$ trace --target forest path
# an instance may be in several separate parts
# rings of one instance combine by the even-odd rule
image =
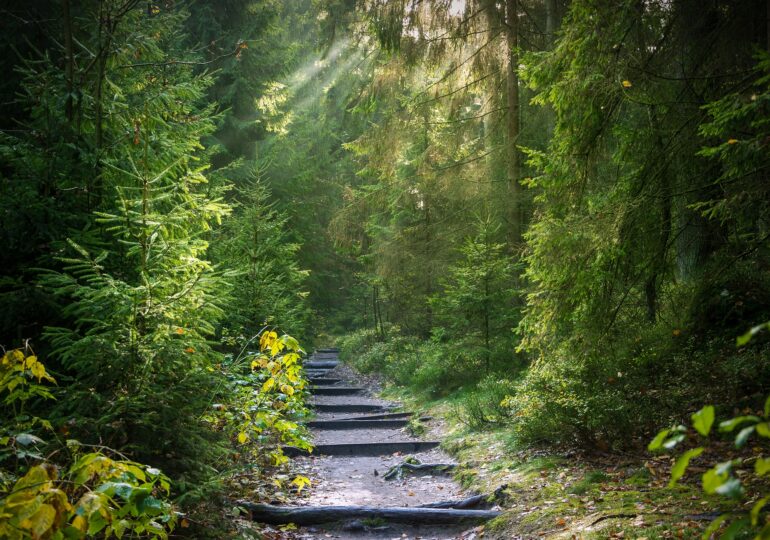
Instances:
[[[476,504],[462,509],[424,507],[431,504],[462,500],[467,496],[445,471],[419,471],[388,480],[383,477],[392,467],[400,465],[410,456],[423,464],[453,464],[453,460],[437,447],[439,442],[421,440],[408,432],[409,413],[394,413],[399,405],[373,396],[374,389],[362,383],[362,378],[338,360],[337,351],[329,349],[315,352],[304,364],[313,384],[312,406],[317,410],[316,419],[309,424],[316,448],[311,456],[287,449],[288,455],[294,455],[297,468],[312,481],[308,494],[291,507],[269,507],[269,513],[291,512],[283,518],[270,515],[274,523],[282,522],[308,523],[293,534],[294,538],[311,540],[332,538],[346,540],[374,540],[459,539],[477,537],[473,528],[496,514]],[[316,513],[336,518],[332,523],[320,523]],[[259,511],[253,517],[260,521]]]

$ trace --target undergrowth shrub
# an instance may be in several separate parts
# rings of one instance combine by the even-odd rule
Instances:
[[[124,537],[166,538],[177,522],[177,513],[168,499],[170,492],[170,480],[159,470],[130,460],[121,454],[103,446],[84,445],[72,438],[63,443],[54,436],[52,425],[45,417],[31,417],[27,410],[30,401],[37,399],[49,400],[54,398],[46,385],[57,383],[30,349],[8,351],[0,359],[0,396],[5,407],[0,416],[3,421],[0,431],[0,538],[15,540],[49,538]]]
[[[362,329],[340,339],[341,358],[363,373],[378,373],[394,384],[412,389],[416,393],[435,398],[446,396],[458,390],[471,388],[486,376],[496,380],[511,376],[519,371],[522,364],[510,350],[505,361],[499,360],[490,366],[486,351],[462,340],[447,340],[437,333],[433,338],[421,341],[414,337],[400,335],[393,332],[383,341],[374,330]],[[497,402],[505,398],[504,393]]]
[[[363,372],[368,372],[358,362],[359,355],[368,350],[379,340],[379,333],[373,329],[366,328],[359,329],[343,336],[337,341],[340,352],[340,358]]]
[[[523,377],[508,401],[513,416],[512,429],[521,443],[574,443],[604,447],[641,447],[659,425],[679,420],[682,410],[694,410],[704,399],[722,405],[740,408],[754,404],[770,380],[770,344],[765,340],[755,340],[750,346],[735,350],[734,340],[714,336],[694,335],[685,329],[664,327],[660,325],[639,333],[631,339],[589,354],[581,342],[566,341],[548,358],[541,358],[533,364]]]
[[[480,430],[500,426],[510,421],[511,417],[511,409],[507,404],[516,390],[516,382],[511,380],[491,375],[481,380],[471,391],[465,393],[457,406],[456,413],[461,422],[472,430]]]

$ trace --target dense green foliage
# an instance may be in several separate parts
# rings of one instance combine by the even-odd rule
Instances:
[[[421,337],[413,378],[398,375],[397,381],[438,395],[463,385],[470,410],[478,410],[478,396],[493,393],[499,379],[519,381],[502,400],[509,414],[493,413],[500,403],[488,405],[490,416],[510,424],[519,441],[642,446],[645,433],[707,399],[727,405],[753,405],[769,382],[767,344],[760,340],[741,350],[733,349],[734,338],[768,317],[767,230],[767,33],[762,2],[719,2],[704,8],[700,2],[573,2],[468,3],[462,11],[437,1],[421,8],[404,7],[408,27],[400,31],[400,53],[380,61],[368,109],[373,125],[352,147],[364,166],[358,176],[370,180],[334,225],[353,236],[370,285],[385,290],[373,298],[382,317],[362,320],[385,342],[348,356],[363,367],[399,372],[400,345]],[[511,103],[486,84],[500,82],[509,58],[497,47],[506,30],[499,25],[518,4],[515,25],[519,38],[517,145],[527,158],[511,187],[510,164],[519,157],[509,150]],[[491,217],[485,256],[472,257],[478,210]],[[456,385],[441,377],[421,378],[438,346]],[[499,270],[493,298],[480,288],[497,260],[516,272]],[[552,28],[550,40],[533,39],[533,28]],[[492,354],[493,378],[481,365]],[[401,16],[375,9],[374,19]],[[491,344],[484,336],[493,327]]]
[[[298,342],[275,331],[286,330],[305,344],[338,344],[353,365],[427,397],[460,396],[459,417],[472,429],[503,425],[518,444],[568,444],[599,448],[642,447],[659,426],[681,421],[707,401],[726,414],[732,408],[760,410],[770,379],[770,347],[763,322],[770,320],[770,181],[770,32],[764,0],[491,0],[392,2],[373,0],[242,0],[141,3],[136,0],[37,0],[5,10],[0,111],[0,342],[11,348],[35,345],[58,387],[32,385],[25,409],[0,412],[3,423],[40,437],[52,432],[110,448],[169,475],[172,496],[188,508],[228,482],[228,473],[250,467],[258,483],[286,462],[275,444],[308,445],[300,420],[307,416]],[[0,458],[4,491],[35,469],[46,453],[16,454],[18,435],[7,433]],[[22,386],[41,379],[29,365]]]
[[[256,138],[221,159],[228,126],[247,120],[232,103],[250,98],[284,70],[278,63],[235,84],[241,65],[260,63],[283,5],[237,2],[228,8],[253,15],[244,25],[224,14],[220,48],[202,28],[211,14],[207,6],[146,5],[132,0],[76,3],[42,2],[19,8],[12,20],[34,22],[40,32],[19,36],[19,57],[8,65],[15,87],[3,96],[17,107],[3,110],[0,183],[4,269],[0,284],[4,301],[0,339],[9,345],[31,339],[60,385],[29,395],[38,364],[31,363],[9,391],[29,399],[25,411],[11,406],[1,414],[3,425],[16,426],[2,438],[3,515],[34,536],[107,532],[167,535],[167,526],[151,520],[162,514],[165,525],[173,525],[177,510],[190,510],[226,484],[231,474],[247,467],[256,486],[269,481],[270,471],[286,464],[279,451],[263,449],[285,442],[307,447],[306,434],[295,421],[306,415],[304,379],[296,361],[302,352],[296,340],[275,335],[276,322],[306,338],[311,319],[297,247],[281,211],[271,209],[268,190],[254,180]],[[57,487],[57,474],[79,477],[85,452],[61,449],[60,436],[107,449],[93,469],[71,489]],[[141,508],[160,477],[180,507],[158,502],[155,514]],[[5,512],[34,500],[43,506],[35,516]],[[88,499],[86,511],[78,499],[83,489],[97,489],[104,501]],[[39,492],[17,487],[46,475]],[[298,3],[285,9],[306,14],[308,7]],[[127,512],[140,517],[130,523],[118,520]],[[132,461],[111,460],[107,455],[128,455]],[[195,522],[210,525],[217,514]],[[46,420],[30,423],[30,412]],[[260,348],[270,364],[258,362]],[[217,73],[208,68],[214,63],[223,64]],[[210,96],[223,92],[220,104]],[[56,397],[55,403],[33,398]],[[115,491],[109,482],[126,485]],[[251,337],[263,336],[258,347]],[[34,451],[23,448],[36,440]]]

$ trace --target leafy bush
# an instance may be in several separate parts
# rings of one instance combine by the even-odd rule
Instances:
[[[363,328],[352,332],[339,338],[338,343],[341,358],[363,372],[371,372],[371,370],[359,363],[359,358],[361,354],[367,351],[380,340],[379,334],[375,329]]]
[[[744,483],[750,483],[755,490],[759,479],[770,473],[770,457],[765,457],[767,446],[766,439],[770,439],[770,397],[766,397],[762,411],[753,415],[749,409],[742,414],[719,423],[719,432],[726,434],[737,433],[734,438],[735,448],[748,447],[749,440],[755,435],[760,438],[751,448],[751,455],[735,457],[718,463],[701,475],[702,491],[707,495],[717,495],[733,499],[741,499],[745,494]],[[750,532],[758,540],[770,537],[770,525],[765,508],[770,502],[770,496],[765,483],[758,482],[763,492],[755,497],[750,511],[741,513],[722,513],[704,530],[703,539],[707,540],[726,523],[728,527],[719,538],[728,540]],[[686,426],[681,424],[660,431],[648,445],[648,450],[653,452],[674,449],[682,442],[698,439],[699,444],[710,435],[716,419],[715,406],[707,405],[690,416],[694,433]],[[702,444],[687,450],[677,458],[671,470],[670,486],[674,486],[686,473],[691,461],[700,457],[707,448]],[[754,327],[737,339],[738,346],[744,346],[758,333],[766,328],[770,329],[770,324],[764,323]]]
[[[251,353],[235,360],[229,371],[232,375],[226,404],[215,406],[210,420],[222,428],[237,447],[242,460],[253,466],[274,466],[286,463],[288,459],[282,453],[281,445],[289,445],[310,450],[309,433],[297,422],[311,415],[304,402],[308,395],[307,382],[302,372],[299,356],[304,353],[296,339],[286,334],[279,336],[276,331],[267,329],[260,334],[259,353]]]
[[[73,538],[122,536],[128,533],[154,538],[167,538],[177,519],[176,512],[166,498],[170,492],[170,480],[158,470],[120,457],[109,457],[113,452],[103,446],[94,451],[83,451],[85,447],[75,440],[68,440],[65,448],[59,448],[51,454],[58,460],[43,457],[40,448],[53,446],[29,431],[34,427],[50,432],[51,426],[47,419],[31,418],[23,412],[26,401],[35,398],[52,399],[52,395],[41,384],[42,380],[55,383],[37,357],[22,350],[13,350],[4,354],[0,362],[0,393],[4,395],[4,403],[13,413],[0,435],[0,537],[12,540],[32,538]]]
[[[463,395],[458,412],[458,418],[470,428],[476,430],[499,426],[509,421],[511,417],[511,408],[507,405],[512,395],[516,390],[516,385],[513,381],[492,376],[487,376],[470,391]]]
[[[704,495],[716,495],[733,499],[741,499],[745,494],[744,483],[755,484],[770,472],[770,457],[766,457],[767,443],[766,439],[770,439],[770,396],[765,401],[763,412],[757,415],[749,414],[733,417],[718,424],[720,433],[737,433],[734,438],[736,448],[747,447],[751,438],[756,435],[760,438],[751,449],[751,456],[735,457],[715,464],[700,476]],[[739,532],[750,532],[758,540],[770,537],[770,525],[766,518],[766,507],[770,501],[770,494],[764,486],[764,491],[752,499],[753,503],[749,511],[724,513],[715,519],[704,532],[703,538],[707,540],[726,523],[728,528],[719,538],[726,539],[735,538]],[[715,408],[709,404],[691,415],[692,431],[684,424],[660,431],[647,447],[651,451],[672,450],[682,442],[697,439],[699,443],[709,436],[715,421]],[[691,461],[702,455],[706,449],[702,444],[687,450],[678,457],[671,469],[670,486],[674,486],[686,473]]]

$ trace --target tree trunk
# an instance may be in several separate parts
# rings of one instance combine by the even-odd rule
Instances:
[[[74,53],[72,23],[70,8],[70,0],[63,0],[62,6],[63,10],[64,39],[65,53],[65,77],[67,97],[65,103],[65,116],[70,126],[73,120],[73,103],[74,81]]]
[[[518,50],[518,0],[506,0],[506,9],[505,30],[508,54],[507,65],[507,106],[508,110],[507,123],[507,138],[506,142],[507,154],[507,181],[509,193],[508,207],[509,239],[513,246],[520,245],[522,234],[521,197],[521,187],[519,183],[520,171],[520,159],[517,146],[520,130],[520,118],[518,68],[519,61]]]
[[[549,45],[555,41],[555,33],[558,27],[558,5],[557,0],[546,0],[546,32]]]

